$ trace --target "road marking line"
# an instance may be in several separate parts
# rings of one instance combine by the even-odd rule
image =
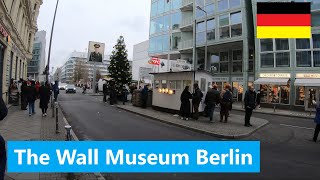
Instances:
[[[291,125],[284,124],[279,124],[282,126],[290,127],[303,129],[312,130],[316,130],[313,128],[304,127]]]

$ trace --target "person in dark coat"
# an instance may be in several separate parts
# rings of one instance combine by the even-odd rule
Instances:
[[[248,127],[252,126],[250,122],[250,121],[253,111],[256,107],[256,92],[255,94],[254,90],[252,86],[249,86],[249,88],[245,94],[244,102],[245,108],[245,126]]]
[[[261,101],[261,91],[259,90],[257,91],[256,100],[256,105],[258,109],[261,109],[261,105],[260,107]]]
[[[57,81],[55,81],[55,83],[53,87],[54,99],[56,103],[57,101],[57,100],[59,93],[59,82]]]
[[[217,85],[215,84],[214,84],[212,89],[210,89],[207,93],[205,100],[205,103],[207,107],[208,113],[209,119],[210,117],[210,122],[214,121],[213,120],[213,116],[215,108],[216,105],[220,103],[220,93],[217,89]]]
[[[181,105],[180,110],[181,116],[183,120],[187,120],[188,121],[191,116],[191,110],[190,99],[192,99],[192,95],[189,91],[189,86],[186,86],[184,90],[181,95],[180,99],[181,101]]]
[[[319,101],[316,106],[316,115],[314,121],[316,124],[316,126],[313,139],[314,142],[317,142],[318,137],[320,130],[320,101]]]
[[[121,95],[123,103],[124,106],[127,101],[127,99],[128,91],[126,87],[123,87],[121,91]]]
[[[108,89],[107,80],[103,85],[103,102],[107,102]]]
[[[110,105],[114,105],[115,102],[116,104],[116,92],[115,83],[113,82],[112,81],[109,87],[110,99]]]
[[[220,122],[223,122],[223,118],[225,118],[224,124],[228,122],[229,112],[232,106],[232,100],[233,96],[231,90],[230,92],[231,87],[228,83],[225,87],[224,91],[222,91],[221,96],[220,107],[221,105],[220,112]]]
[[[27,85],[27,81],[22,81],[21,90],[21,110],[27,110],[27,106],[26,93]]]
[[[148,94],[149,90],[147,85],[145,85],[141,92],[141,98],[142,104],[142,108],[147,108],[148,96]]]
[[[50,96],[50,89],[44,84],[46,83],[42,83],[40,88],[39,88],[40,104],[40,108],[42,109],[42,113],[43,117],[47,116],[48,102],[49,104]]]
[[[199,85],[198,84],[194,84],[194,91],[192,99],[192,101],[194,112],[194,119],[197,120],[198,120],[199,116],[199,110],[200,102],[202,101],[203,95],[203,94],[199,88]]]
[[[35,106],[36,96],[37,92],[36,91],[35,84],[29,81],[27,84],[26,93],[26,97],[29,107],[29,116],[32,116],[30,115],[35,114]]]

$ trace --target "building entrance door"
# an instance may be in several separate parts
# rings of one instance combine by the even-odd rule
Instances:
[[[317,102],[318,103],[320,99],[320,88],[318,87],[307,87],[306,94],[307,92],[306,101],[306,111],[315,111],[315,106],[314,102]]]

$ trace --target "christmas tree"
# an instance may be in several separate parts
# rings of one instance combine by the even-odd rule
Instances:
[[[108,68],[110,75],[110,77],[114,80],[115,84],[115,87],[117,91],[117,94],[119,94],[124,86],[130,84],[132,79],[132,75],[130,71],[130,66],[129,64],[127,51],[123,36],[119,36],[121,37],[117,40],[117,43],[113,48],[112,54],[110,58],[111,62],[110,61],[110,65]]]

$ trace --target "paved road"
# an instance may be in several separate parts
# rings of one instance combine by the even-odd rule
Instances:
[[[153,179],[195,180],[212,179],[320,179],[320,160],[319,156],[320,150],[320,143],[316,144],[310,141],[313,131],[314,126],[313,121],[296,118],[255,114],[254,116],[270,120],[271,124],[244,140],[261,140],[261,173],[257,174],[115,174],[109,175],[114,179],[142,180]],[[146,118],[122,111],[116,108],[101,102],[101,97],[86,96],[79,93],[75,94],[65,94],[62,92],[59,99],[61,105],[65,113],[66,117],[75,130],[80,139],[85,140],[219,140],[219,139],[172,126],[153,121]],[[243,112],[234,111],[235,115]]]

